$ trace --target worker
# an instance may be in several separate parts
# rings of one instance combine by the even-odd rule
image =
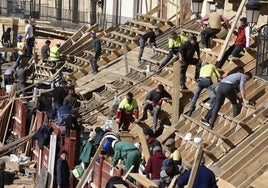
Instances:
[[[148,109],[149,110],[153,112],[153,130],[154,134],[156,130],[158,116],[161,109],[162,103],[163,101],[170,102],[171,102],[172,99],[170,94],[167,92],[162,84],[159,84],[156,88],[150,91],[146,97],[146,100],[143,105],[143,115],[140,121],[143,121],[147,119],[148,118],[147,113]]]
[[[228,28],[230,27],[229,20],[225,17],[220,14],[215,10],[211,10],[210,14],[206,14],[205,16],[200,19],[200,24],[202,28],[204,25],[204,21],[208,21],[208,27],[204,28],[201,32],[201,41],[202,45],[206,48],[210,48],[210,38],[220,32],[222,26],[221,22],[223,21],[226,28]]]
[[[61,60],[60,56],[61,52],[60,49],[61,43],[59,42],[57,42],[55,46],[50,49],[50,53],[49,58],[50,61],[59,61]]]
[[[157,28],[152,31],[148,32],[145,34],[141,36],[139,41],[140,45],[138,60],[139,64],[141,64],[141,60],[146,44],[152,47],[153,48],[157,47],[156,46],[156,38],[159,34],[159,28],[158,30]]]
[[[129,91],[126,95],[126,96],[120,103],[116,113],[116,121],[119,125],[119,130],[128,131],[129,126],[131,122],[139,123],[139,110],[137,101],[134,97],[133,99],[133,94],[130,92]]]
[[[228,48],[224,53],[221,59],[221,60],[216,62],[216,67],[218,68],[222,68],[226,60],[228,59],[229,55],[232,55],[232,57],[240,57],[240,53],[243,49],[247,50],[249,49],[250,41],[250,28],[247,22],[247,18],[246,17],[242,17],[240,20],[240,25],[237,31],[232,32],[237,36],[233,45]]]
[[[151,156],[150,157],[146,163],[145,170],[145,172],[148,176],[149,174],[151,175],[150,178],[156,185],[159,185],[160,183],[160,175],[161,169],[163,162],[165,159],[166,158],[163,152],[161,147],[159,146],[155,146],[153,149],[153,155]]]
[[[56,163],[56,172],[57,184],[57,188],[69,188],[69,177],[70,175],[69,168],[67,160],[67,151],[62,151],[59,158]]]
[[[191,116],[193,111],[195,110],[195,106],[198,98],[201,92],[204,88],[207,88],[213,84],[212,79],[214,73],[218,81],[219,80],[221,76],[215,65],[211,64],[207,62],[203,62],[201,66],[201,67],[198,80],[197,80],[198,82],[196,88],[194,92],[194,95],[191,101],[189,110],[187,114],[189,116]]]
[[[187,41],[187,37],[181,34],[179,35],[174,31],[170,33],[172,34],[171,35],[168,41],[169,52],[167,56],[163,62],[161,64],[159,68],[160,71],[173,57],[175,57],[174,61],[178,60],[179,58],[179,51],[181,44],[182,44]]]
[[[217,89],[215,102],[214,103],[212,107],[208,112],[205,117],[201,119],[201,123],[202,123],[210,129],[212,129],[216,120],[217,116],[218,113],[221,107],[224,103],[225,98],[228,98],[232,104],[233,108],[233,117],[235,117],[239,114],[239,110],[237,100],[238,99],[244,103],[244,104],[248,104],[249,103],[247,99],[246,98],[245,87],[245,83],[252,78],[252,74],[249,72],[245,72],[247,73],[236,73],[232,74],[221,80],[221,81]],[[239,98],[236,93],[236,88],[240,88],[239,89],[241,93],[242,99]]]
[[[182,163],[182,158],[180,153],[179,148],[178,149],[175,145],[175,141],[174,138],[170,138],[166,140],[164,144],[168,151],[167,150],[168,158],[172,159],[174,164],[179,165],[183,164]]]
[[[18,54],[17,56],[16,63],[13,69],[16,70],[17,68],[21,63],[21,61],[24,55],[25,55],[25,51],[26,47],[25,42],[21,39],[23,39],[23,36],[19,34],[17,37],[18,40],[17,45],[17,54]]]
[[[181,45],[179,53],[179,60],[181,63],[181,71],[180,78],[181,90],[188,90],[188,89],[185,84],[186,82],[186,72],[189,65],[195,65],[196,67],[195,74],[194,78],[196,79],[198,78],[199,70],[201,64],[200,55],[200,50],[199,45],[197,41],[197,37],[196,36],[192,36],[190,39]],[[194,58],[194,54],[196,53],[197,54],[197,58]]]
[[[128,171],[132,166],[132,165],[134,166],[131,171],[131,172],[136,173],[138,173],[139,168],[141,160],[141,153],[140,151],[133,143],[129,142],[114,140],[112,143],[112,147],[114,151],[114,154],[112,163],[113,169],[118,163],[120,158],[121,159],[122,159],[124,163],[126,171]]]
[[[200,165],[198,168],[194,182],[192,188],[218,188],[214,172],[209,169],[205,166],[205,159],[203,156],[201,159]],[[191,170],[188,171],[184,173],[185,174],[180,175],[176,181],[176,188],[183,188],[186,184],[187,186],[190,177],[191,171]]]
[[[93,38],[92,43],[92,47],[93,51],[90,56],[89,61],[91,65],[92,69],[92,74],[94,75],[98,73],[98,67],[97,62],[99,59],[101,55],[102,50],[101,45],[101,43],[98,37],[97,36],[96,32],[92,31],[91,34],[92,40]]]

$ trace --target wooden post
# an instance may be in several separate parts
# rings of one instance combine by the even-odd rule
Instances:
[[[128,72],[128,65],[127,52],[127,46],[125,43],[124,48],[124,57],[125,61],[126,75]]]
[[[185,5],[184,6],[182,1],[184,0],[178,0],[180,1],[179,5],[180,3],[180,30],[182,28],[184,20],[183,18],[185,17],[183,15],[184,13],[183,9]]]
[[[176,26],[179,26],[179,1],[181,0],[177,0],[176,5],[177,3],[176,8]],[[181,10],[180,9],[180,11],[181,11]]]
[[[180,63],[179,61],[175,61],[173,65],[174,69],[173,80],[173,87],[172,104],[173,111],[172,116],[172,126],[175,126],[177,124],[179,117],[179,111],[180,103],[179,105],[180,95]]]
[[[146,162],[147,160],[148,162],[149,157],[150,159],[150,154],[148,146],[144,135],[143,131],[141,127],[136,127],[140,143],[141,143],[142,152],[144,156]]]
[[[160,18],[163,18],[163,0],[161,0],[160,13]]]
[[[191,172],[188,183],[187,187],[192,188],[194,183],[195,178],[200,164],[201,159],[203,155],[203,146],[201,145],[200,144],[196,152],[196,155],[192,170],[191,171]]]
[[[222,58],[224,53],[227,48],[229,42],[234,29],[241,14],[244,6],[246,2],[246,0],[242,0],[238,9],[236,13],[236,15],[233,22],[232,23],[231,29],[229,31],[225,39],[223,46],[222,45],[220,53],[217,60],[218,61],[220,61]]]
[[[148,4],[147,0],[145,0],[145,2],[146,14],[148,13]]]

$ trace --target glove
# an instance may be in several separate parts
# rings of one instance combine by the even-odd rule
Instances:
[[[249,104],[249,101],[247,99],[243,99],[243,104],[245,105]]]
[[[114,167],[111,168],[109,173],[111,177],[113,176],[114,172]]]
[[[140,121],[139,119],[136,119],[135,118],[134,123],[138,124]]]

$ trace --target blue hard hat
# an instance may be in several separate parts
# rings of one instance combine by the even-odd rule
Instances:
[[[23,36],[19,34],[18,36],[17,34],[17,39],[22,39],[23,37]]]

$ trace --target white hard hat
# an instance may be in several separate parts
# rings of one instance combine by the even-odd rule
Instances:
[[[193,140],[195,144],[200,144],[202,142],[202,138],[197,136],[195,136]]]
[[[59,46],[61,45],[61,42],[57,41],[59,42],[56,42],[56,45]]]
[[[112,145],[113,150],[115,145],[118,141],[119,140],[113,140],[111,145]]]
[[[192,138],[192,133],[188,132],[184,137],[184,140],[190,141]]]

